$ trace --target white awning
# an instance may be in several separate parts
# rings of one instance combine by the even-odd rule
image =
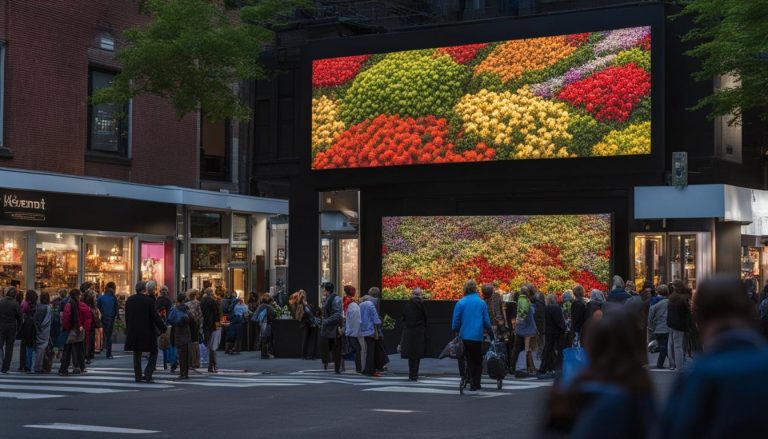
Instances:
[[[670,186],[635,187],[634,194],[634,219],[715,218],[747,224],[752,222],[754,218],[753,209],[753,194],[756,190],[721,184],[712,184],[708,185],[692,185],[681,188]]]
[[[141,200],[212,209],[223,209],[246,213],[279,214],[288,214],[288,200],[256,197],[172,186],[155,186],[89,177],[67,175],[6,168],[0,168],[0,188],[73,194]]]

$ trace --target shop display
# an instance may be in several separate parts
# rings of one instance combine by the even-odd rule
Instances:
[[[22,233],[10,232],[0,232],[0,287],[9,286],[25,286],[24,260],[24,250],[26,241]]]
[[[208,285],[218,291],[223,291],[227,288],[224,276],[224,261],[227,245],[205,244],[191,244],[191,261],[192,287],[202,290]]]
[[[80,236],[74,235],[57,233],[53,234],[38,233],[36,240],[35,289],[39,290],[65,288],[77,288],[79,284],[78,274],[79,258],[79,248]]]
[[[579,283],[588,291],[595,287],[605,291],[609,280],[611,249],[611,217],[607,214],[589,215],[505,216],[464,216],[384,217],[382,221],[382,283],[384,299],[405,299],[410,297],[410,288],[421,287],[428,298],[440,300],[456,300],[462,297],[462,287],[466,280],[473,279],[480,283],[497,283],[502,291],[517,291],[523,283],[531,282],[541,291],[559,294]]]
[[[165,247],[164,243],[154,243],[142,242],[140,245],[140,268],[141,280],[146,281],[153,280],[162,286],[165,282]]]
[[[131,292],[132,265],[132,242],[131,238],[85,236],[85,266],[84,279],[94,283],[97,291],[104,292],[107,283],[112,282],[116,283],[117,292]]]
[[[553,36],[457,46],[314,60],[312,68],[312,169],[321,169],[471,162],[503,160],[651,154],[651,28],[646,26],[587,33]]]

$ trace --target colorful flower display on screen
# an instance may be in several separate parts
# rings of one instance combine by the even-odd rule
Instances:
[[[312,85],[312,169],[328,169],[529,159],[566,158],[651,154],[651,31],[650,27],[635,27],[605,31],[474,44],[313,60]]]
[[[532,282],[541,292],[552,292],[558,295],[580,283],[587,292],[594,288],[607,290],[611,252],[611,221],[609,213],[583,215],[511,216],[434,216],[384,217],[382,221],[382,286],[384,299],[405,299],[410,297],[410,289],[420,287],[431,300],[456,300],[462,297],[462,286],[467,279],[474,279],[479,283],[496,283],[502,291],[517,291],[523,283]]]

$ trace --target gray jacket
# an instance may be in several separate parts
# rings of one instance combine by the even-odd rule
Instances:
[[[667,325],[668,306],[669,300],[665,298],[649,308],[648,323],[648,330],[655,334],[669,334],[669,329]]]
[[[338,338],[337,328],[341,326],[343,322],[342,313],[342,300],[337,294],[331,294],[325,301],[322,308],[322,326],[320,332],[320,336],[326,338]]]

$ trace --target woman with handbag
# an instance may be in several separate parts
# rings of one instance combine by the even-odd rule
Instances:
[[[517,303],[517,313],[515,325],[515,346],[513,354],[510,360],[510,370],[515,375],[518,356],[524,349],[526,353],[526,366],[529,375],[533,375],[536,371],[533,358],[533,353],[532,340],[538,333],[536,324],[534,319],[536,304],[532,302],[533,289],[531,285],[525,284],[521,288]],[[516,378],[525,377],[524,374],[517,373]]]
[[[300,322],[299,326],[302,332],[302,359],[307,360],[315,360],[316,358],[318,323],[311,306],[307,303],[306,292],[303,290],[299,290],[295,306],[294,318]]]
[[[81,293],[79,289],[72,289],[69,294],[69,299],[64,308],[62,320],[62,325],[64,330],[67,334],[59,372],[59,375],[64,376],[69,375],[68,369],[71,361],[73,364],[73,374],[80,374],[85,368],[84,357],[82,352],[84,347],[85,335],[85,311],[81,312],[80,303]],[[90,315],[90,309],[86,310]]]
[[[266,293],[260,297],[260,304],[253,315],[259,326],[259,332],[261,359],[271,359],[270,355],[272,336],[271,332],[272,328],[272,323],[275,317],[275,312],[273,306],[274,301],[270,295]]]

